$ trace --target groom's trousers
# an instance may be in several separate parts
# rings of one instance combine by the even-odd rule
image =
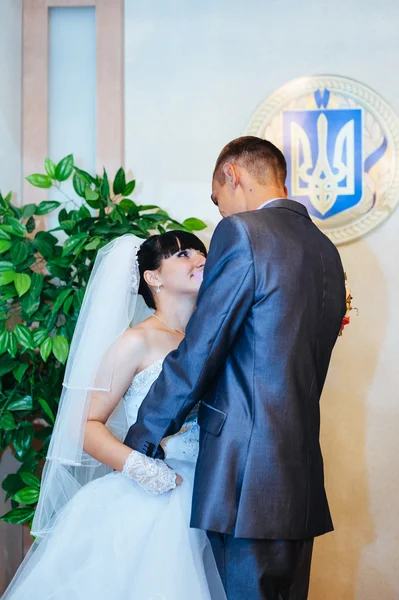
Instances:
[[[211,543],[217,565],[226,593],[228,600],[306,600],[308,596],[309,581],[313,543],[313,539],[289,541],[281,540],[244,539],[236,538],[230,535],[207,531],[207,535]]]

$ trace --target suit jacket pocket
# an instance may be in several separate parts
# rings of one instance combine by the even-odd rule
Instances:
[[[216,436],[220,434],[225,421],[227,417],[226,413],[202,401],[199,409],[198,416],[198,423],[202,429]]]

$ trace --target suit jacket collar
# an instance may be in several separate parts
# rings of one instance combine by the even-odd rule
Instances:
[[[309,213],[304,205],[298,202],[288,199],[277,199],[267,204],[259,210],[267,210],[273,208],[280,208],[293,211],[309,219],[310,219]]]

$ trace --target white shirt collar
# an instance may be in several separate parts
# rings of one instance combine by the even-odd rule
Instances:
[[[268,204],[277,200],[280,200],[284,198],[282,198],[276,197],[278,198],[274,198],[267,201],[257,208],[256,210],[259,210],[263,208]]]

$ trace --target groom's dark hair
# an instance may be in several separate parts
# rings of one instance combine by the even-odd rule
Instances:
[[[236,164],[246,169],[256,180],[260,185],[279,185],[284,186],[287,173],[287,168],[286,161],[283,154],[275,145],[268,141],[254,136],[244,136],[233,140],[224,147],[217,160],[213,174],[213,178],[221,185],[225,185],[225,174],[222,167],[227,163]]]

